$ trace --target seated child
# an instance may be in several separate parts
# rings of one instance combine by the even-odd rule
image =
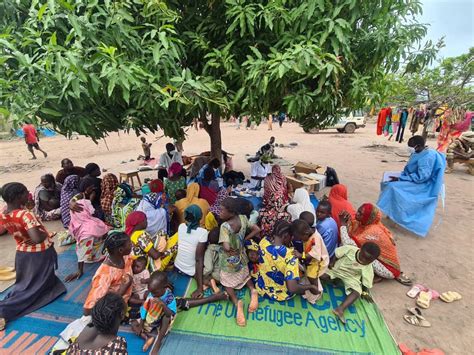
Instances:
[[[249,261],[248,265],[251,278],[254,283],[256,283],[258,277],[259,265],[260,261],[262,261],[259,254],[260,247],[258,246],[260,245],[255,242],[256,241],[250,240],[248,244],[246,241],[246,246],[247,254]]]
[[[163,340],[170,328],[172,320],[176,316],[177,308],[176,299],[170,288],[166,273],[155,271],[150,276],[148,284],[148,289],[149,293],[140,310],[140,314],[141,318],[139,322],[132,325],[135,333],[144,339],[145,343],[143,347],[142,351],[146,353],[155,340],[152,334],[153,329],[158,327],[158,339],[152,352],[157,353],[161,346]]]
[[[315,215],[309,211],[305,211],[300,214],[299,219],[303,220],[308,223],[308,225],[313,229],[311,230],[315,231]],[[293,245],[298,252],[303,253],[303,244],[301,240],[293,240]]]
[[[147,268],[147,260],[145,256],[140,256],[132,262],[132,267],[133,277],[132,286],[132,293],[129,301],[130,311],[130,319],[136,319],[140,318],[140,307],[145,301],[148,295],[147,283],[149,282],[150,274]]]
[[[71,218],[69,226],[69,232],[77,242],[76,247],[76,252],[78,260],[78,268],[77,272],[71,274],[66,277],[64,281],[69,282],[80,278],[83,274],[84,263],[92,263],[102,261],[105,257],[103,253],[104,239],[108,232],[111,228],[98,218],[93,216],[95,210],[90,200],[93,195],[88,188],[85,194],[81,195],[82,198],[76,202],[81,205],[82,209],[80,212],[71,211]]]
[[[323,289],[319,279],[319,277],[325,273],[329,264],[329,256],[325,245],[321,237],[318,232],[313,230],[308,223],[303,220],[299,219],[292,222],[291,230],[294,240],[303,242],[303,252],[301,253],[295,250],[294,255],[300,259],[302,263],[306,265],[306,272],[305,274],[310,284],[317,286],[320,293],[316,298],[311,292],[307,292],[303,297],[307,299],[311,303],[315,303],[321,296]]]
[[[252,202],[246,199],[242,198],[237,198],[239,213],[239,214],[244,215],[249,219],[250,225],[254,225],[257,224],[258,217],[259,215],[258,211],[255,210],[253,205]]]
[[[219,240],[219,228],[215,228],[209,232],[208,237],[208,245],[204,255],[203,282],[205,286],[211,287],[214,293],[220,292],[220,290],[217,286],[217,283],[220,283],[220,274],[219,257],[219,253],[221,246],[218,244]]]
[[[339,233],[336,221],[330,216],[332,215],[331,210],[332,210],[331,205],[328,201],[321,201],[318,206],[316,212],[317,221],[316,228],[323,240],[325,244],[331,259],[334,256],[335,250],[337,246]]]
[[[344,316],[345,309],[351,305],[359,298],[362,293],[364,288],[368,289],[372,287],[374,275],[372,264],[380,255],[380,249],[378,245],[372,242],[366,242],[360,249],[354,246],[349,245],[340,247],[336,249],[335,254],[336,259],[334,265],[326,273],[330,279],[339,279],[344,283],[345,291],[347,296],[342,304],[332,311],[340,319],[342,323],[346,323]]]

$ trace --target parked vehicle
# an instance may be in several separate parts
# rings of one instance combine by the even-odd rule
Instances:
[[[336,124],[327,127],[321,128],[303,129],[307,133],[313,133],[311,134],[317,133],[321,130],[334,129],[341,133],[353,133],[359,128],[364,128],[366,125],[366,119],[363,112],[360,109],[355,111],[351,112],[347,116],[343,116],[338,120]]]

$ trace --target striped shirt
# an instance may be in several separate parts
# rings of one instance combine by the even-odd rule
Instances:
[[[17,243],[16,250],[23,252],[42,252],[49,248],[52,244],[52,239],[50,235],[42,224],[33,213],[27,210],[15,210],[7,214],[0,214],[0,225],[4,226],[8,233],[12,235]],[[42,242],[37,244],[32,240],[28,234],[28,230],[32,229],[37,227],[42,231],[48,234],[48,237]]]

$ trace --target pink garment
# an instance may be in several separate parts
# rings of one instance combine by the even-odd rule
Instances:
[[[78,243],[83,239],[92,237],[96,238],[104,236],[111,228],[98,218],[93,217],[94,209],[90,201],[86,199],[82,199],[77,202],[84,208],[82,212],[71,212],[71,219],[69,227],[69,231],[74,237]]]
[[[133,294],[137,295],[140,299],[144,300],[145,299],[145,295],[148,289],[146,284],[142,283],[142,280],[149,279],[150,275],[149,271],[146,269],[141,272],[137,274],[133,274],[132,279],[133,277],[132,288],[132,294]]]

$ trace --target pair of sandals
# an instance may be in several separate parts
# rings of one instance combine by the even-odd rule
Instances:
[[[452,302],[461,300],[462,296],[458,292],[450,291],[440,294],[436,291],[419,284],[412,287],[407,293],[407,297],[413,298],[417,297],[416,303],[420,308],[429,309],[431,300],[441,299],[443,301],[447,303],[452,303]]]
[[[410,314],[406,315],[403,316],[404,320],[408,323],[414,326],[423,327],[431,327],[431,323],[428,321],[426,319],[422,314],[420,309],[416,307],[412,307],[414,308],[409,308],[407,309]]]

